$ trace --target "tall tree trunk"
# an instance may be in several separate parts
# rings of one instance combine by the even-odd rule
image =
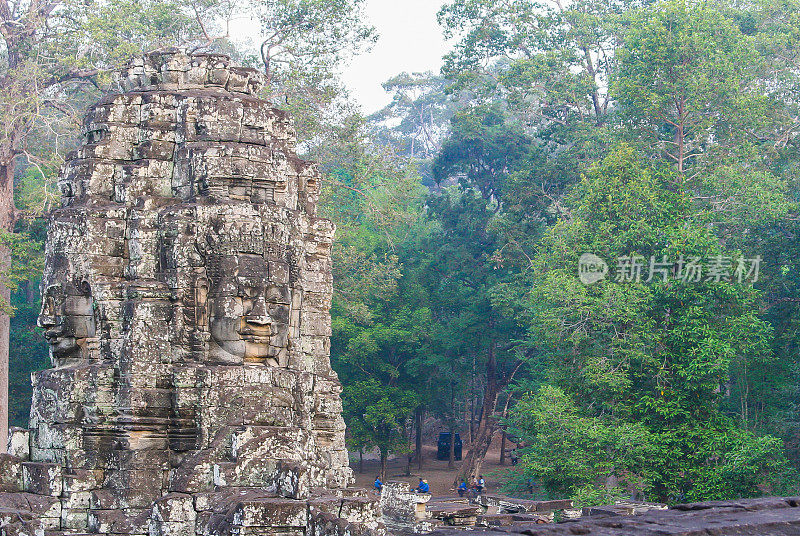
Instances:
[[[450,437],[448,460],[448,469],[454,469],[455,465],[454,463],[455,459],[455,424],[451,421],[449,425]],[[453,421],[459,416],[456,410],[455,399],[455,387],[453,383],[451,383],[451,414]]]
[[[33,284],[33,281],[27,281],[25,287],[26,303],[30,304],[34,304],[39,297],[39,290],[38,285]]]
[[[403,424],[403,441],[405,445],[409,446],[408,453],[405,457],[406,462],[405,467],[405,476],[410,476],[411,472],[411,467],[412,455],[409,443],[411,438],[411,432],[410,427],[414,425],[407,422]]]
[[[475,436],[475,405],[476,407],[474,392],[470,399],[470,409],[469,432],[469,441],[471,445],[474,442]]]
[[[484,394],[481,415],[477,430],[470,445],[469,451],[465,457],[460,470],[462,476],[466,478],[479,475],[486,454],[490,446],[495,428],[494,415],[500,390],[497,374],[497,370],[495,350],[495,342],[491,341],[486,366],[486,389]]]
[[[451,425],[450,428],[450,441],[449,446],[448,465],[448,469],[453,469],[455,466],[454,462],[455,460],[455,427]]]
[[[475,404],[476,380],[477,373],[476,366],[476,358],[473,353],[472,360],[472,372],[471,379],[470,402],[469,432],[469,441],[471,445],[474,440],[475,424],[475,410],[476,402]]]
[[[8,388],[9,372],[10,319],[6,308],[10,302],[10,291],[4,277],[0,276],[0,302],[4,307],[0,312],[0,452],[5,453],[7,448],[9,417],[9,393]],[[7,232],[13,232],[15,213],[13,196],[14,180],[14,161],[12,156],[6,164],[0,164],[0,230]],[[4,273],[11,267],[11,253],[8,247],[0,245],[0,272]]]
[[[506,450],[506,446],[507,434],[505,425],[502,430],[501,450],[500,457],[500,465],[505,465]],[[510,404],[511,398],[511,394],[506,392],[506,399],[504,407],[502,414],[503,419],[507,418],[508,413],[508,409]],[[509,380],[512,379],[519,367],[517,367]]]
[[[364,473],[363,451],[363,448],[359,448],[359,473],[362,474]]]
[[[386,477],[387,462],[388,454],[385,450],[381,449],[380,452],[380,475],[381,481],[385,481]]]
[[[419,407],[416,411],[416,456],[418,469],[422,471],[423,463],[422,440],[422,430],[423,412],[423,408]]]

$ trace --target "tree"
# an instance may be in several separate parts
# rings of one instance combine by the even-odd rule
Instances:
[[[269,85],[274,86],[273,82],[280,75],[286,80],[288,73],[297,72],[309,73],[320,72],[330,76],[333,69],[344,61],[348,55],[356,53],[364,47],[369,47],[377,38],[374,28],[364,24],[362,10],[363,0],[262,0],[250,5],[262,25],[262,41],[259,47],[260,56]]]
[[[406,452],[408,447],[407,439],[403,433],[406,423],[419,403],[412,392],[393,387],[386,386],[373,379],[346,384],[343,395],[344,415],[348,425],[352,445],[358,448],[375,446],[379,449],[381,464],[381,479],[385,479],[388,454]]]
[[[491,259],[496,247],[496,237],[489,229],[489,223],[493,217],[496,204],[484,198],[478,190],[455,185],[430,198],[429,204],[431,213],[441,225],[431,236],[425,247],[428,253],[421,276],[424,286],[428,289],[434,323],[434,346],[439,350],[432,359],[447,375],[461,382],[460,386],[444,386],[440,394],[448,394],[453,405],[455,393],[467,391],[467,401],[480,407],[474,407],[471,418],[479,421],[460,471],[466,476],[478,474],[496,428],[495,412],[498,397],[510,380],[518,364],[517,356],[509,348],[509,340],[514,337],[514,327],[491,304],[489,291],[503,273]],[[446,400],[439,408],[448,408]]]
[[[354,409],[345,413],[350,445],[357,448],[380,446],[384,467],[388,454],[408,451],[408,440],[405,425],[411,415],[402,406],[413,403],[409,412],[419,411],[427,402],[426,389],[435,374],[425,371],[422,357],[430,354],[431,323],[427,297],[412,274],[420,244],[430,232],[424,205],[425,190],[412,162],[394,153],[391,147],[377,147],[366,135],[365,121],[359,116],[351,116],[348,128],[325,149],[322,212],[337,225],[337,236],[333,246],[334,290],[332,309],[331,363],[346,387],[343,396],[344,407]],[[369,390],[351,389],[352,384]]]
[[[755,83],[758,63],[754,38],[744,33],[712,3],[674,0],[656,4],[635,14],[623,46],[619,51],[619,67],[615,80],[615,90],[624,113],[637,124],[644,126],[652,139],[662,145],[662,153],[674,163],[680,176],[684,176],[696,160],[706,158],[710,144],[719,145],[727,137],[739,138],[736,131],[743,118],[753,118],[746,110],[762,108],[766,96]]]
[[[459,178],[464,185],[478,189],[485,199],[500,199],[504,185],[510,172],[529,151],[532,139],[519,129],[506,123],[506,118],[499,106],[483,106],[462,111],[452,119],[451,134],[443,144],[441,150],[433,164],[433,175],[438,184],[449,178]]]
[[[491,92],[499,91],[521,117],[526,116],[530,124],[565,123],[587,120],[600,124],[606,120],[611,102],[607,84],[615,68],[614,50],[618,42],[621,25],[618,16],[639,3],[626,0],[608,2],[593,0],[535,2],[527,0],[499,3],[486,0],[454,0],[442,8],[438,17],[447,37],[460,37],[455,48],[445,59],[444,72],[458,83],[473,87],[485,87]]]
[[[375,29],[364,21],[363,0],[261,0],[254,2],[235,2],[229,5],[223,0],[213,0],[217,9],[225,7],[236,16],[249,15],[260,22],[260,35],[252,61],[262,69],[266,76],[268,87],[266,97],[292,113],[299,136],[310,151],[328,143],[337,130],[348,127],[346,119],[354,113],[354,108],[347,98],[338,76],[339,68],[354,56],[369,49],[378,37]]]
[[[512,433],[524,440],[527,446],[521,460],[524,479],[530,478],[546,492],[548,498],[573,497],[579,505],[606,504],[648,491],[652,480],[652,472],[649,468],[650,461],[659,454],[655,436],[639,423],[616,422],[612,419],[587,417],[574,399],[557,387],[545,385],[534,394],[529,392],[511,412]]]
[[[465,103],[466,97],[455,97],[446,93],[449,81],[440,75],[429,73],[402,73],[385,82],[382,87],[393,96],[392,102],[368,118],[371,124],[372,136],[376,143],[393,147],[397,152],[416,164],[426,186],[433,187],[434,183],[430,168],[432,160],[436,157],[449,130],[449,125],[453,116]]]
[[[539,356],[550,361],[549,382],[561,391],[542,389],[542,397],[575,406],[567,411],[587,420],[586,428],[578,422],[564,441],[593,441],[636,429],[637,445],[645,453],[655,445],[662,455],[637,457],[634,464],[609,465],[617,456],[601,459],[602,473],[588,471],[571,481],[568,473],[549,489],[597,497],[610,488],[601,478],[622,482],[631,477],[644,483],[636,489],[662,501],[693,500],[729,497],[727,490],[714,475],[721,465],[737,477],[738,494],[757,495],[761,489],[782,489],[797,482],[776,439],[747,432],[721,412],[737,363],[748,362],[753,369],[773,360],[770,345],[771,327],[758,317],[759,291],[729,275],[727,279],[703,276],[698,280],[686,277],[688,259],[736,258],[737,251],[726,251],[701,219],[688,194],[675,187],[682,182],[677,174],[645,164],[632,148],[621,146],[592,168],[570,196],[571,219],[561,221],[546,233],[530,269],[518,283],[518,289],[529,288],[517,312],[528,327],[528,345],[539,349]],[[578,258],[588,251],[608,260],[616,275],[588,287],[577,279]],[[635,255],[665,263],[650,279],[646,260],[640,278],[620,276],[624,260]],[[542,447],[561,443],[555,432],[532,426]],[[559,470],[532,460],[528,459],[532,474],[551,479]],[[517,412],[517,425],[528,418]],[[536,401],[534,408],[548,404]]]

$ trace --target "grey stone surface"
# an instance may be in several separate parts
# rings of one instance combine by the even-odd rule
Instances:
[[[15,455],[0,461],[9,472],[0,481],[0,530],[5,534],[32,534],[41,530],[80,533],[180,536],[228,534],[363,534],[380,532],[377,503],[364,492],[347,488],[353,482],[345,446],[339,382],[329,363],[332,223],[315,215],[321,177],[313,164],[298,159],[290,117],[255,96],[263,77],[254,70],[235,67],[222,55],[191,55],[171,50],[135,60],[120,74],[121,93],[109,95],[90,109],[84,122],[83,143],[67,160],[58,180],[63,204],[50,217],[40,322],[50,343],[53,368],[34,374],[30,429],[12,437]]]
[[[474,536],[489,536],[501,534],[523,534],[527,536],[559,536],[576,535],[607,536],[793,536],[800,534],[800,497],[787,498],[768,498],[698,503],[676,506],[666,510],[654,509],[640,515],[621,516],[617,515],[595,515],[557,524],[539,524],[527,521],[514,522],[509,526],[499,526],[486,529],[476,529],[470,533]],[[464,533],[442,528],[433,532],[432,536],[454,536]]]

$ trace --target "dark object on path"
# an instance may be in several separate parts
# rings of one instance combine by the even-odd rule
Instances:
[[[437,444],[437,460],[449,460],[450,442],[450,432],[440,432]],[[462,459],[462,441],[459,433],[455,432],[454,459],[457,461]]]

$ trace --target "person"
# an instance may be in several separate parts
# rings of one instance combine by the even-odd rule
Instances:
[[[473,499],[477,498],[478,492],[478,483],[475,477],[471,476],[469,483],[467,495],[469,499]]]
[[[419,493],[429,493],[430,488],[426,480],[420,478],[418,488],[415,490]]]
[[[466,482],[462,479],[460,483],[457,488],[458,493],[459,497],[463,497],[467,493],[468,489]]]
[[[477,489],[478,494],[482,493],[483,490],[485,486],[485,481],[483,477],[483,475],[479,475],[479,479],[477,482],[476,491]]]
[[[379,493],[383,490],[382,489],[383,484],[379,476],[376,476],[375,483],[374,481],[374,486],[375,490]]]
[[[516,448],[511,451],[511,464],[512,466],[516,466],[519,462],[519,458],[517,454]]]

